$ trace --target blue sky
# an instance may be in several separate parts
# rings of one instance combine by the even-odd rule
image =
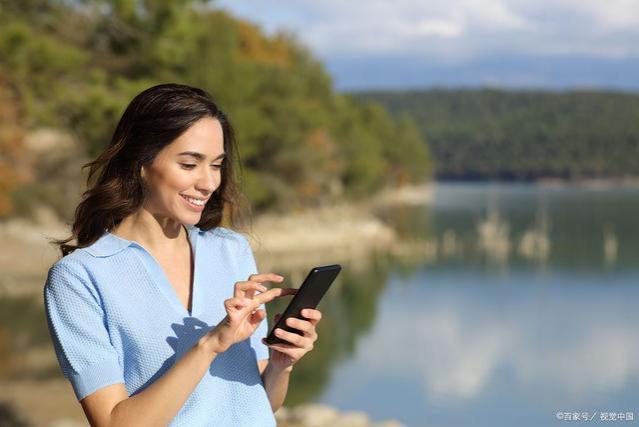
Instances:
[[[384,89],[401,89],[431,87],[455,87],[500,86],[514,88],[603,88],[639,91],[639,0],[453,0],[443,1],[413,0],[372,0],[364,1],[318,0],[276,1],[270,0],[216,0],[214,4],[258,24],[269,34],[282,30],[293,33],[324,62],[338,90]]]

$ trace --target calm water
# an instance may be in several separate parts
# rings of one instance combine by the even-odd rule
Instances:
[[[588,424],[610,424],[599,420],[603,413],[632,413],[635,421],[615,421],[615,426],[639,424],[639,303],[639,250],[639,189],[589,189],[577,187],[543,187],[531,185],[438,184],[433,202],[427,207],[395,209],[381,214],[398,228],[404,238],[420,242],[413,256],[376,255],[362,265],[334,258],[326,261],[343,263],[344,269],[320,307],[324,314],[316,347],[295,369],[286,402],[290,406],[308,401],[329,403],[343,410],[364,410],[375,421],[394,418],[410,426],[524,426],[569,425],[579,421],[558,421],[556,413],[575,412],[596,416]],[[42,308],[31,300],[0,300],[0,378],[48,378],[61,376],[57,366],[24,365],[22,353],[32,348],[50,348]],[[275,271],[300,280],[305,272]],[[270,305],[270,318],[280,307]]]
[[[367,273],[350,279],[365,291],[351,295],[351,306],[340,297],[323,302],[326,315],[338,314],[342,318],[323,329],[318,347],[331,346],[337,354],[314,399],[347,410],[365,410],[375,420],[395,418],[411,426],[527,426],[564,425],[582,421],[558,421],[556,412],[589,412],[590,424],[609,424],[600,418],[611,413],[633,413],[634,421],[615,421],[628,426],[639,422],[639,316],[638,312],[639,246],[639,190],[621,189],[594,190],[576,187],[551,188],[528,185],[476,185],[446,184],[438,186],[431,206],[387,213],[388,220],[398,221],[405,236],[427,240],[430,250],[408,263],[397,260],[381,260]],[[346,335],[346,342],[340,345],[332,335]],[[374,298],[362,297],[370,291]]]

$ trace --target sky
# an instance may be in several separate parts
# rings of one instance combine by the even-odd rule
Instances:
[[[590,88],[639,91],[639,0],[392,0],[345,1],[341,0],[216,0],[214,4],[257,24],[269,35],[283,30],[293,34],[321,60],[332,77],[336,89],[346,91],[377,89],[408,89],[438,87],[491,87],[559,89]]]

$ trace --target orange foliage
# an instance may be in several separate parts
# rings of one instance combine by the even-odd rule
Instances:
[[[308,161],[305,172],[300,176],[298,181],[295,186],[298,193],[307,201],[322,197],[330,193],[330,185],[332,180],[339,174],[342,164],[338,157],[337,148],[334,141],[326,130],[321,128],[309,132],[304,139],[304,145],[306,152],[305,157]]]
[[[11,346],[9,342],[9,333],[6,327],[0,325],[0,378],[4,378],[10,373],[9,366]]]
[[[284,37],[279,35],[269,39],[263,35],[259,27],[243,20],[238,23],[240,40],[240,53],[242,58],[267,65],[289,66],[291,63],[291,57],[288,45]]]
[[[342,165],[337,160],[338,153],[337,152],[337,148],[335,142],[330,135],[325,129],[316,129],[308,134],[305,140],[305,145],[314,151],[317,158],[323,163],[321,167],[329,173],[334,173],[338,171]]]
[[[7,84],[0,78],[0,217],[5,216],[12,213],[13,207],[11,199],[11,191],[19,185],[29,180],[29,174],[21,160],[24,156],[24,146],[23,142],[24,134],[23,129],[19,126],[20,120],[19,116],[16,97],[12,94]]]

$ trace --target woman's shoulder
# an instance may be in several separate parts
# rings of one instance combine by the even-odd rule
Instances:
[[[92,293],[95,293],[93,281],[91,279],[91,256],[81,249],[77,249],[53,263],[47,273],[44,288],[45,292],[54,295],[74,289],[82,291],[88,290]]]
[[[66,255],[54,262],[50,268],[50,270],[66,270],[75,272],[79,272],[85,269],[90,262],[92,258],[86,248],[77,248],[70,253]]]
[[[85,284],[90,284],[96,271],[104,271],[110,273],[117,274],[119,265],[117,262],[113,262],[108,258],[118,252],[123,248],[113,248],[106,245],[104,238],[101,238],[89,246],[77,248],[68,254],[54,262],[49,269],[47,275],[46,286],[54,286],[59,282],[69,282],[67,281],[81,282]]]

